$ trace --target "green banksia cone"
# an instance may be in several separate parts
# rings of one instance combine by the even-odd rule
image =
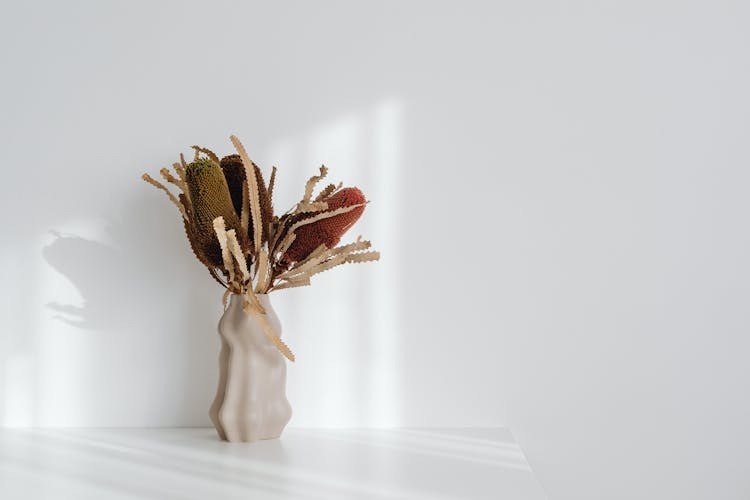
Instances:
[[[295,232],[295,239],[282,258],[282,264],[286,266],[302,260],[308,256],[323,243],[330,249],[337,245],[343,235],[358,219],[364,211],[364,206],[359,206],[348,212],[320,220],[313,223],[299,227]],[[348,187],[337,192],[327,199],[328,210],[333,210],[354,205],[366,203],[365,195],[357,187]]]
[[[213,227],[213,222],[216,217],[223,216],[227,229],[235,229],[239,243],[243,241],[243,235],[240,229],[240,221],[234,209],[228,186],[222,169],[214,162],[204,157],[189,164],[186,170],[186,179],[192,203],[196,245],[200,247],[207,260],[214,266],[223,268],[223,260],[220,246]]]
[[[245,170],[241,159],[239,155],[235,154],[222,158],[220,164],[226,180],[230,194],[233,207],[238,217],[241,217],[242,205],[242,195],[243,183],[245,180]],[[253,163],[258,186],[259,202],[262,220],[262,241],[265,242],[268,238],[268,223],[273,217],[272,201],[271,200],[261,172],[258,166]],[[251,241],[254,233],[254,221],[250,215],[248,233]]]

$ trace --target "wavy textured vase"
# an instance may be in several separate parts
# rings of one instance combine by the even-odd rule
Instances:
[[[219,323],[218,329],[221,340],[219,363],[220,373],[217,393],[209,412],[210,417],[221,439],[232,442],[248,442],[257,440],[278,438],[291,418],[291,407],[286,397],[286,360],[265,335],[257,320],[243,311],[241,296],[233,294],[230,298],[229,304]],[[266,311],[268,320],[277,335],[281,336],[281,326],[266,294],[259,294],[258,298]]]

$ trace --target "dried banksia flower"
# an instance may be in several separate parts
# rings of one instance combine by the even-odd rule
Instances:
[[[243,184],[245,181],[245,171],[240,155],[234,154],[222,158],[220,164],[227,182],[233,206],[238,217],[241,217],[243,196]],[[259,200],[261,212],[262,223],[262,242],[268,241],[268,222],[273,218],[273,210],[271,197],[263,178],[262,173],[259,167],[253,163],[255,174],[258,182]],[[248,232],[251,240],[255,221],[250,216]]]
[[[223,172],[219,165],[207,158],[200,158],[186,166],[186,180],[192,204],[195,244],[202,250],[205,257],[211,264],[217,267],[223,267],[222,252],[215,234],[213,224],[214,218],[223,217],[228,228],[239,230],[240,226],[239,218],[235,212],[227,183]]]
[[[343,235],[358,219],[364,211],[364,205],[355,208],[348,212],[314,222],[312,224],[304,225],[295,230],[295,239],[280,261],[284,266],[303,260],[322,244],[330,249],[337,245]],[[366,203],[365,195],[357,187],[348,187],[337,192],[325,200],[328,205],[328,211]]]

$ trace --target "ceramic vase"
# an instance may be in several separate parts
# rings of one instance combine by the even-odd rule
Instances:
[[[244,312],[242,297],[232,293],[228,306],[219,322],[218,331],[221,341],[221,348],[219,356],[219,381],[216,396],[209,412],[211,420],[220,438],[230,442],[248,442],[279,437],[292,415],[291,407],[286,397],[286,360],[266,336],[256,318]],[[266,311],[267,319],[277,335],[281,337],[281,325],[267,294],[259,294],[258,299]]]

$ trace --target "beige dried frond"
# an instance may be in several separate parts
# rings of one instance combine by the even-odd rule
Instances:
[[[352,263],[359,263],[379,260],[380,253],[376,251],[371,252],[367,252],[335,255],[324,261],[311,266],[298,274],[293,274],[287,281],[309,280],[313,276],[326,271],[343,264]],[[278,290],[281,286],[274,288]]]
[[[188,191],[187,183],[181,179],[174,177],[171,173],[167,168],[160,169],[160,173],[163,179],[172,184],[176,186],[184,193]]]
[[[278,250],[274,250],[273,255],[276,261],[275,257],[277,254],[283,256],[288,249],[296,238],[296,234],[293,232],[289,232],[285,238],[281,242],[278,248]]]
[[[250,215],[249,211],[248,194],[247,181],[243,179],[242,192],[241,213],[240,222],[240,226],[243,232],[248,236],[247,238],[248,246],[247,250],[249,251],[249,245],[251,240],[251,236],[249,233],[249,223]]]
[[[179,177],[183,182],[186,182],[185,169],[179,162],[176,162],[172,165]]]
[[[313,201],[315,202],[324,201],[329,197],[336,191],[343,186],[343,182],[340,182],[338,185],[332,184],[327,185],[317,196]]]
[[[262,236],[262,223],[257,222],[262,220],[259,197],[258,182],[255,172],[254,164],[249,157],[244,147],[236,136],[232,135],[230,139],[242,160],[246,175],[248,191],[248,199],[251,217],[253,221],[253,241],[255,246],[254,253],[257,256],[260,252]]]
[[[256,277],[257,285],[255,289],[256,293],[264,293],[266,289],[268,279],[269,263],[269,258],[268,253],[265,248],[262,248],[258,259],[256,265]]]
[[[235,281],[234,272],[234,266],[233,264],[228,241],[228,237],[223,217],[220,216],[214,219],[213,224],[214,230],[220,245],[222,258],[225,270],[228,272],[229,278],[229,282],[232,283]]]
[[[337,255],[323,262],[316,265],[302,273],[293,277],[296,279],[309,279],[313,276],[320,273],[342,264],[346,262],[346,256],[342,255]]]
[[[182,183],[180,187],[185,195],[186,200],[181,200],[183,204],[186,208],[190,208],[191,202],[188,186],[187,187],[186,172],[184,168],[183,168],[181,164],[176,162],[177,163],[173,163],[173,167],[178,175],[181,182]]]
[[[328,204],[323,201],[319,202],[301,202],[298,204],[296,212],[299,213],[303,213],[316,212],[323,211],[328,209]]]
[[[227,288],[224,293],[222,297],[222,301],[223,309],[226,310],[227,308],[228,298],[232,291],[230,288]]]
[[[166,193],[170,200],[180,211],[184,219],[188,220],[188,216],[185,208],[175,196],[162,184],[154,179],[146,173],[142,174],[142,179],[158,189],[162,190]]]
[[[376,251],[369,252],[355,253],[346,256],[346,263],[360,263],[374,261],[378,261],[380,258],[380,252]]]
[[[242,274],[243,283],[251,280],[251,277],[247,267],[247,263],[241,250],[241,248],[237,239],[235,230],[231,228],[226,234],[229,250],[234,258]]]
[[[291,279],[284,282],[278,285],[275,285],[270,289],[275,290],[279,290],[287,288],[292,288],[296,287],[309,286],[311,283],[309,277],[302,279]]]
[[[310,202],[315,185],[327,175],[327,168],[322,164],[319,170],[320,175],[316,176],[312,176],[306,183],[304,195],[302,200],[302,204]]]
[[[273,204],[273,197],[272,199],[275,184],[275,180],[276,176],[277,168],[276,166],[272,166],[272,172],[269,180],[268,191],[268,195],[269,203]]]
[[[347,253],[364,250],[370,248],[371,244],[370,240],[362,240],[359,234],[355,242],[343,245],[338,246],[330,250],[332,255]]]
[[[218,165],[219,165],[220,161],[218,157],[214,152],[209,149],[194,145],[190,147],[195,150],[196,154],[196,159],[198,154],[199,153],[203,153],[207,155],[210,159]]]
[[[297,275],[302,273],[330,257],[331,251],[325,244],[321,244],[307,257],[304,260],[297,263],[291,268],[277,276],[278,279],[290,279]]]
[[[290,348],[276,335],[267,319],[266,314],[261,314],[256,316],[266,336],[286,358],[293,362],[295,361],[295,357]]]
[[[334,256],[341,255],[347,257],[351,255],[361,255],[354,253],[367,249],[371,246],[371,242],[366,240],[362,240],[360,235],[355,242],[328,249],[325,244],[321,245],[305,259],[296,264],[288,270],[280,274],[277,279],[289,279],[302,274],[314,268],[319,264]]]
[[[260,303],[256,295],[251,288],[247,288],[243,293],[244,297],[243,308],[246,312],[251,313],[255,312],[261,314],[266,314],[266,311]]]

